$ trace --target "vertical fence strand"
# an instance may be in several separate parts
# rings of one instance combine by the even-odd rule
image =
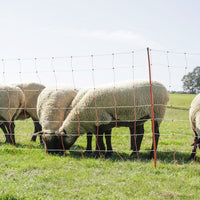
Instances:
[[[103,160],[101,153],[100,148],[98,141],[99,133],[99,120],[98,116],[97,105],[95,92],[96,88],[95,85],[95,81],[94,70],[95,72],[94,65],[94,57],[95,56],[91,55],[91,62],[92,72],[93,88],[93,97],[95,105],[95,111],[97,123],[97,127],[96,138],[96,145],[98,149],[99,153],[99,157]],[[102,136],[103,138],[103,135]]]
[[[115,109],[115,121],[116,119],[115,126],[115,135],[117,135],[118,126],[117,123],[118,118],[117,115],[117,103],[115,93],[115,84],[116,80],[115,73],[115,69],[114,56],[114,52],[112,55],[112,62],[113,76],[114,86],[113,90],[113,94]],[[124,164],[124,160],[122,156],[120,155],[118,150],[117,149],[117,153],[120,158],[123,162]]]
[[[137,126],[136,121],[137,121],[136,118],[137,120],[136,112],[136,108],[135,93],[135,87],[133,83],[133,97],[134,109],[134,141],[136,149],[135,148],[136,152],[137,158],[140,162],[139,154],[137,146],[137,142],[136,140],[137,136],[136,133],[137,135],[136,130],[136,124]],[[134,50],[132,53],[132,68],[133,78],[133,82],[134,82],[135,79],[134,74],[135,76],[134,70],[134,66],[135,68],[134,63]],[[130,139],[131,143],[131,148],[132,146],[132,139]]]

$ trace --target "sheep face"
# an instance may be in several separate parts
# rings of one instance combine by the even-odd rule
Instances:
[[[77,138],[77,137],[68,136],[65,132],[61,132],[61,134],[51,133],[53,134],[47,134],[43,133],[43,139],[46,149],[47,152],[53,154],[64,154],[65,150],[69,150],[70,148],[75,142]]]
[[[74,144],[78,137],[79,136],[75,135],[70,134],[72,135],[66,134],[68,133],[64,130],[63,130],[59,133],[62,135],[63,139],[63,143],[66,149],[70,149],[70,147]]]
[[[47,152],[53,154],[64,154],[65,149],[67,149],[62,145],[62,143],[63,145],[61,136],[62,135],[53,133],[51,134],[47,134],[43,133],[43,139],[46,149]]]

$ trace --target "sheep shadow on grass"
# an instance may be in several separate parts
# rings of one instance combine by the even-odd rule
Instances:
[[[133,161],[144,162],[148,162],[150,161],[149,156],[149,150],[141,152],[139,152],[138,155],[130,156],[131,152],[132,151],[120,152],[116,152],[115,150],[110,158],[105,158],[105,154],[103,153],[101,154],[101,158],[96,158],[99,159],[108,160],[112,162]],[[193,160],[189,160],[190,154],[191,153],[179,152],[164,152],[158,151],[156,152],[157,160],[158,162],[169,163],[176,163],[181,164],[194,162]],[[94,153],[94,149],[93,152],[89,154],[84,152],[86,149],[80,145],[74,145],[70,150],[65,152],[65,156],[68,157],[74,158],[79,160],[84,158],[85,159],[90,158],[88,159],[94,158],[95,160]],[[15,150],[20,149],[18,150],[29,149],[38,149],[42,151],[45,151],[45,147],[34,143],[32,145],[31,141],[29,144],[19,143],[15,144]],[[12,149],[14,149],[14,146],[10,143],[8,147],[5,143],[6,142],[0,141],[0,146],[3,146],[1,151],[7,151],[5,152],[9,153],[11,149],[12,154],[13,153]],[[58,156],[62,157],[64,155],[62,154],[53,154],[53,156]],[[200,160],[198,156],[196,156],[196,162],[200,162]]]
[[[130,156],[131,152],[120,152],[119,150],[118,154],[115,150],[112,155],[113,156],[109,158],[105,158],[105,154],[103,153],[101,154],[101,158],[96,158],[99,159],[108,160],[108,159],[113,162],[122,162],[122,160],[125,161],[137,161],[138,159],[138,162],[148,162],[150,161],[149,156],[149,151],[139,152],[138,155]],[[177,152],[165,152],[157,151],[156,154],[157,160],[158,162],[169,163],[174,163],[181,164],[194,162],[193,160],[189,160],[190,154],[191,153]],[[93,158],[95,159],[93,154],[94,152],[94,150],[92,154],[86,154],[85,152],[85,148],[79,145],[76,145],[75,149],[71,149],[66,155],[76,159],[81,159],[84,157],[85,159],[89,158]],[[200,160],[197,155],[196,158],[196,162],[200,162]]]

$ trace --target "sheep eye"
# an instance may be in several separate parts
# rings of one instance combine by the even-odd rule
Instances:
[[[64,134],[67,134],[65,130],[63,130]]]

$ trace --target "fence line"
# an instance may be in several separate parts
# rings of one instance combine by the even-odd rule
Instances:
[[[164,105],[153,104],[153,99],[151,85],[151,78],[165,83],[163,84],[168,86],[169,95],[171,91],[179,89],[180,76],[187,75],[188,71],[198,65],[198,61],[194,59],[199,58],[200,53],[180,52],[157,50],[147,48],[149,49],[141,49],[132,51],[106,54],[97,54],[74,56],[30,58],[5,59],[1,59],[0,66],[2,73],[0,73],[0,79],[2,80],[2,84],[22,83],[28,80],[42,84],[48,87],[54,85],[56,90],[58,90],[61,83],[72,86],[74,90],[79,90],[79,88],[91,88],[94,90],[93,97],[95,103],[95,107],[90,107],[78,108],[81,109],[94,109],[96,114],[96,121],[90,121],[79,119],[79,114],[77,111],[78,121],[71,121],[71,123],[78,123],[78,134],[80,137],[80,124],[82,123],[97,122],[97,137],[96,141],[98,146],[99,123],[106,122],[98,119],[98,113],[100,109],[106,109],[110,108],[115,110],[115,119],[111,122],[115,123],[115,137],[120,135],[124,137],[129,134],[118,134],[118,123],[124,121],[119,119],[118,118],[118,109],[129,108],[135,109],[133,119],[127,120],[134,123],[134,140],[136,143],[136,136],[141,134],[136,134],[136,122],[138,122],[136,115],[136,108],[147,107],[151,108],[151,113],[154,150],[154,164],[156,168],[156,153],[155,138],[156,134],[154,128],[154,115],[154,106],[162,106]],[[151,100],[151,105],[136,105],[135,98],[135,89],[133,86],[133,102],[131,106],[118,106],[115,91],[117,83],[128,79],[133,81],[144,78],[148,79],[150,88]],[[186,112],[190,111],[188,105],[174,105],[173,99],[170,99],[170,103],[166,106],[167,110],[171,115],[171,119],[166,117],[163,121],[167,123],[172,122],[171,126],[172,130],[170,135],[173,136],[174,140],[175,152],[178,152],[175,136],[188,136],[183,134],[177,133],[176,126],[176,122],[185,122],[189,127],[189,119],[185,119],[177,116],[175,112],[181,111]],[[106,85],[109,81],[113,86],[113,105],[108,107],[97,106],[95,93],[97,88],[101,85]],[[27,106],[26,92],[37,92],[41,91],[41,88],[29,89],[22,88],[25,98],[25,104],[23,110],[25,118],[26,128],[26,134],[30,132],[28,124],[32,122],[27,118],[29,117],[26,112]],[[9,105],[7,108],[0,105],[0,111],[8,111],[10,118],[9,120],[2,120],[0,117],[0,123],[8,121],[10,129],[8,134],[12,135],[11,125],[14,121],[10,114],[15,108],[10,105],[9,90],[7,90]],[[71,108],[62,107],[61,103],[62,99],[58,95],[58,108],[50,108],[58,111],[58,120],[48,121],[58,123],[61,127],[63,120],[61,114],[61,110],[71,110]],[[190,95],[190,84],[188,81],[188,95]],[[137,157],[140,160],[136,144],[135,142]],[[30,107],[27,109],[34,111],[36,107]],[[62,137],[62,142],[63,152],[65,150]],[[23,133],[17,133],[17,137],[23,135]],[[14,150],[18,149],[13,142]],[[30,142],[28,142],[30,150],[32,150]],[[117,149],[116,152],[124,151],[125,150]],[[84,158],[83,149],[80,150]],[[23,121],[19,120],[17,122],[24,123]],[[117,155],[123,160],[120,154]],[[174,155],[174,159],[176,162],[175,153]],[[187,133],[186,129],[183,133]],[[194,96],[191,96],[191,101]],[[166,135],[161,133],[161,136]],[[35,122],[39,122],[37,119]]]

